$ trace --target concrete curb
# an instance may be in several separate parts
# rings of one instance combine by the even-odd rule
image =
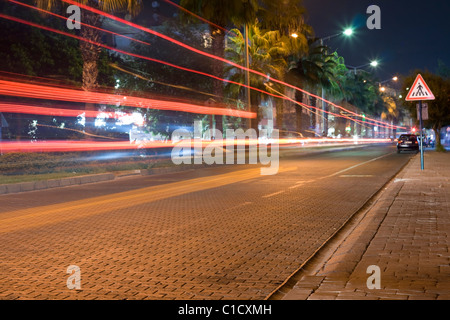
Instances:
[[[224,165],[217,164],[209,165],[202,163],[204,164],[198,165],[193,165],[195,164],[190,165],[174,166],[176,165],[169,167],[164,167],[145,169],[141,169],[140,171],[142,176],[153,175],[172,173],[179,172],[187,171],[195,169],[205,168],[209,168],[221,166],[225,166],[228,164],[222,164]]]
[[[99,174],[74,177],[58,179],[46,180],[31,182],[27,182],[12,184],[6,184],[0,185],[0,194],[9,194],[47,189],[61,187],[76,185],[81,185],[91,183],[114,180],[116,176],[112,173],[107,173],[103,174]]]

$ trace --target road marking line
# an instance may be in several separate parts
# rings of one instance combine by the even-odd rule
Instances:
[[[338,177],[345,178],[363,178],[374,177],[374,175],[342,175]]]
[[[319,178],[319,179],[323,179],[332,177],[336,176],[353,169],[366,164],[376,161],[393,154],[394,153],[389,153],[384,155],[370,160],[356,165],[350,167],[327,176]]]
[[[395,178],[394,183],[403,182],[413,181],[417,181],[420,179],[396,179]]]
[[[285,192],[286,191],[281,191],[271,194],[263,196],[261,197],[266,198],[267,198],[275,196]]]

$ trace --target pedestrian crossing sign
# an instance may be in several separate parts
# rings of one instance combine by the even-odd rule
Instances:
[[[419,74],[416,79],[407,96],[405,100],[408,101],[414,101],[431,100],[435,100],[435,97],[431,91],[421,75]]]

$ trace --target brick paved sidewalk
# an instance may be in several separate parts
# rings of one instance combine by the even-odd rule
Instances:
[[[420,171],[420,155],[416,156],[386,188],[372,207],[358,223],[345,239],[330,256],[311,270],[306,270],[295,286],[282,298],[288,300],[331,300],[336,299],[355,300],[377,299],[390,300],[396,299],[443,300],[450,300],[450,154],[427,152],[425,156],[425,171]],[[375,284],[378,273],[380,288],[369,289],[368,284]],[[379,267],[379,273],[369,270],[370,265]]]

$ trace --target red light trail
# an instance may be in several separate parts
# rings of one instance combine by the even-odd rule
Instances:
[[[30,98],[74,102],[91,103],[113,105],[119,105],[131,107],[175,111],[200,114],[222,115],[245,118],[252,118],[257,116],[253,113],[244,111],[229,109],[208,107],[179,102],[175,102],[152,99],[129,96],[123,96],[112,94],[101,93],[70,89],[53,87],[0,80],[0,95],[14,96]]]
[[[226,115],[244,118],[255,118],[257,114],[250,112],[221,108],[215,108],[198,106],[181,108],[172,102],[164,101],[158,101],[159,103],[153,100],[153,107],[143,106],[142,100],[138,103],[133,105],[129,100],[125,101],[121,99],[119,100],[117,95],[109,95],[109,98],[105,97],[105,94],[82,91],[72,90],[72,99],[67,98],[71,95],[64,94],[62,96],[55,96],[55,88],[50,88],[50,90],[46,90],[33,87],[22,89],[18,95],[16,89],[27,84],[15,83],[14,87],[9,89],[2,86],[6,84],[5,81],[0,81],[0,92],[6,95],[10,95],[34,98],[50,99],[52,95],[54,100],[73,101],[91,103],[98,103],[115,104],[119,103],[123,105],[155,109],[179,111],[202,114]],[[179,69],[199,74],[219,80],[242,86],[248,87],[253,90],[278,98],[287,99],[296,104],[301,105],[305,105],[292,99],[276,95],[263,90],[225,79],[219,78],[206,73],[178,66],[170,63],[131,53],[88,40],[78,36],[58,30],[33,23],[17,18],[2,14],[0,14],[0,17],[42,29],[78,39],[82,41],[86,41],[113,51],[167,65]],[[339,115],[331,112],[326,112],[335,116],[346,118],[352,121],[361,121],[344,116]],[[47,95],[42,95],[42,91],[48,91]],[[75,100],[73,96],[79,97],[80,95],[84,96]],[[319,110],[319,108],[308,106],[312,108]],[[98,95],[103,95],[99,100]]]
[[[205,52],[194,48],[170,37],[162,34],[156,31],[141,26],[131,22],[125,20],[83,4],[70,0],[61,0],[65,3],[76,5],[84,9],[130,26],[150,34],[152,34],[166,40],[182,47],[188,50],[199,54],[225,63],[245,71],[267,78],[267,75],[252,69],[247,68],[228,60]],[[276,79],[271,77],[270,79],[275,82],[291,88],[306,94],[317,99],[349,113],[353,115],[358,117],[363,118],[363,116],[352,111],[335,104],[320,97],[295,86]],[[397,128],[406,129],[402,127],[397,127],[390,124],[366,117],[366,120],[368,120],[385,125],[391,128]]]
[[[127,97],[122,97],[119,99],[117,95],[107,95],[100,93],[72,90],[71,92],[60,95],[56,95],[55,88],[51,87],[47,90],[44,88],[29,87],[21,90],[16,90],[22,86],[26,86],[26,84],[21,84],[16,82],[12,88],[5,88],[6,82],[0,80],[0,94],[33,98],[92,103],[119,104],[128,106],[154,109],[178,111],[201,114],[225,115],[244,118],[256,118],[256,113],[230,109],[205,107],[201,106],[186,105],[185,103],[179,106],[174,102],[136,98],[140,101],[134,103],[129,100],[125,101]],[[227,82],[241,86],[248,87],[253,90],[278,98],[288,100],[296,104],[321,111],[321,109],[301,103],[289,98],[273,94],[263,90],[225,79],[219,78],[206,73],[178,66],[170,63],[131,53],[88,40],[78,36],[58,30],[43,26],[20,19],[2,14],[0,14],[0,17],[67,36],[75,38],[82,41],[86,41],[110,50],[148,60],[170,66],[179,69],[199,74],[222,81]],[[329,114],[363,124],[363,122],[346,116],[327,111],[324,111]],[[152,104],[152,107],[143,105],[143,101],[148,104]],[[48,93],[45,95],[41,94],[44,91]]]
[[[292,99],[269,93],[269,92],[229,80],[220,78],[203,72],[182,67],[159,60],[131,53],[121,50],[99,43],[62,31],[40,25],[17,18],[1,14],[0,17],[28,25],[67,36],[75,38],[79,40],[89,42],[101,47],[124,54],[170,66],[182,70],[195,73],[216,79],[217,80],[235,84],[241,86],[248,87],[253,90],[278,98],[288,100],[298,105],[304,106],[308,108],[313,108],[322,112],[324,111],[318,108],[300,103]],[[217,112],[212,112],[209,107],[197,106],[195,111],[191,108],[184,108],[184,110],[179,110],[172,104],[173,106],[164,108],[160,107],[145,107],[148,108],[166,110],[171,110],[188,112],[192,113],[226,115],[244,118],[254,118],[256,117],[255,113],[219,108],[215,108]],[[369,124],[367,120],[370,120],[378,123],[382,123],[381,127],[389,128],[396,127],[389,124],[384,125],[385,123],[375,120],[367,118],[365,123],[359,120],[353,119],[347,116],[325,111],[325,112],[335,116],[345,118],[349,120],[363,124]],[[89,7],[91,11],[98,12],[108,17],[115,17],[100,11]],[[198,112],[202,108],[206,108],[209,112]],[[299,88],[299,90],[309,95],[315,96],[305,91]],[[334,105],[340,109],[347,110],[339,106]],[[68,3],[71,3],[71,1],[62,0]],[[361,116],[350,111],[350,113]],[[129,23],[127,21],[123,20],[125,23]],[[142,105],[138,105],[137,107],[142,107]],[[128,101],[126,105],[130,105]],[[94,102],[92,101],[84,101],[87,102]],[[87,7],[83,5],[80,7]],[[197,51],[202,52],[196,49],[194,49]],[[166,38],[172,38],[164,36]]]
[[[40,99],[73,102],[91,103],[113,105],[122,105],[130,107],[176,111],[203,114],[218,114],[244,118],[247,117],[255,117],[255,114],[244,111],[229,109],[207,107],[183,103],[127,96],[121,96],[113,94],[109,94],[62,88],[53,87],[0,80],[0,95],[13,96]],[[19,113],[59,116],[77,116],[83,111],[70,109],[37,107],[35,106],[24,104],[0,103],[0,111],[4,112]],[[85,111],[87,117],[95,117],[99,114],[108,112],[90,111]],[[330,112],[327,113],[363,124],[360,120],[353,119]],[[301,103],[289,98],[285,98],[296,104],[301,105],[307,108],[318,108]]]
[[[119,116],[113,112],[101,111],[77,110],[72,109],[54,108],[42,107],[33,105],[12,103],[0,103],[0,112],[9,113],[31,114],[36,115],[42,115],[60,117],[76,117],[84,113],[84,116],[88,118],[96,118],[100,114],[106,114],[110,118],[116,118]]]

